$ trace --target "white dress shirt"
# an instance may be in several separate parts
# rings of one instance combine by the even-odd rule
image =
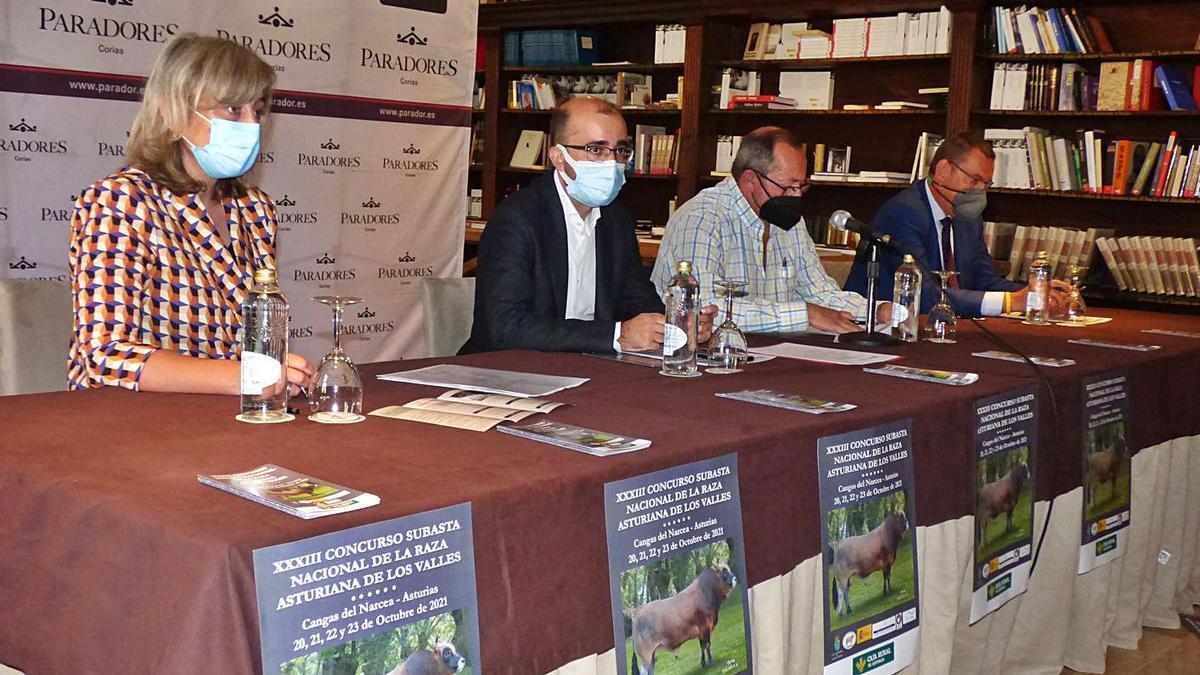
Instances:
[[[934,222],[936,233],[936,238],[942,263],[942,269],[945,269],[946,252],[942,250],[942,220],[948,216],[937,202],[932,193],[929,180],[926,180],[924,185]],[[984,316],[997,316],[1002,314],[1005,291],[985,291],[982,298],[980,312]],[[953,255],[954,238],[951,238],[951,251],[949,255]]]
[[[562,206],[566,227],[568,261],[565,318],[592,321],[595,315],[596,281],[596,251],[595,228],[600,216],[599,208],[591,208],[585,217],[580,216],[564,187],[562,176],[556,174],[554,183]],[[621,322],[615,322],[613,347],[618,352]]]

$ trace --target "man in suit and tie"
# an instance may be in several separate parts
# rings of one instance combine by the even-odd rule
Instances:
[[[642,263],[631,215],[614,200],[622,186],[632,150],[624,120],[616,107],[600,99],[578,96],[557,107],[551,119],[548,158],[554,169],[505,199],[492,214],[480,242],[472,335],[459,353],[512,349],[611,353],[661,349],[664,332],[664,306]],[[698,340],[708,340],[716,307],[711,305],[702,311]]]
[[[891,298],[894,285],[894,275],[901,262],[902,253],[910,253],[928,269],[958,272],[948,284],[949,302],[958,316],[993,316],[1010,311],[1025,313],[1029,287],[1000,277],[984,242],[981,216],[986,204],[986,192],[992,181],[996,157],[990,143],[976,134],[964,133],[946,139],[934,154],[929,178],[914,184],[887,201],[875,215],[871,226],[878,232],[891,235],[896,247],[880,249],[879,298]],[[865,293],[867,285],[867,260],[860,251],[845,285],[845,289]],[[941,296],[937,279],[927,274],[923,281],[921,312],[928,312]],[[1051,310],[1065,302],[1068,284],[1054,279],[1050,294]]]

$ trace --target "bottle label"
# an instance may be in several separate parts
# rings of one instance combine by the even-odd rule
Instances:
[[[280,379],[283,371],[281,362],[270,356],[255,352],[243,352],[241,358],[241,395],[261,395],[264,389],[277,383]]]
[[[686,332],[679,327],[667,322],[664,326],[664,335],[663,350],[664,356],[670,356],[688,343],[688,337]]]

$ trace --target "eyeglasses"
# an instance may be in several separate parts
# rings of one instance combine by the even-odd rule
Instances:
[[[765,180],[783,191],[783,195],[788,196],[803,196],[811,187],[811,183],[796,183],[790,186],[785,186],[777,182],[761,172],[755,171],[761,180]]]
[[[624,163],[628,163],[631,159],[634,153],[633,149],[627,146],[618,146],[614,148],[598,144],[591,143],[583,145],[574,145],[562,144],[564,147],[584,151],[589,161],[605,161],[614,156],[617,162]]]
[[[987,180],[964,169],[954,161],[946,160],[953,166],[973,180],[972,188],[978,187],[989,188],[993,187],[993,181]]]

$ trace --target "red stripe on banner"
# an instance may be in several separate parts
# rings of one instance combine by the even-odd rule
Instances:
[[[279,90],[274,93],[272,112],[359,120],[466,127],[472,123],[470,107],[400,101],[321,93]],[[0,72],[7,73],[0,81],[0,91],[17,93],[140,102],[145,82],[144,77],[6,64],[0,64]]]

